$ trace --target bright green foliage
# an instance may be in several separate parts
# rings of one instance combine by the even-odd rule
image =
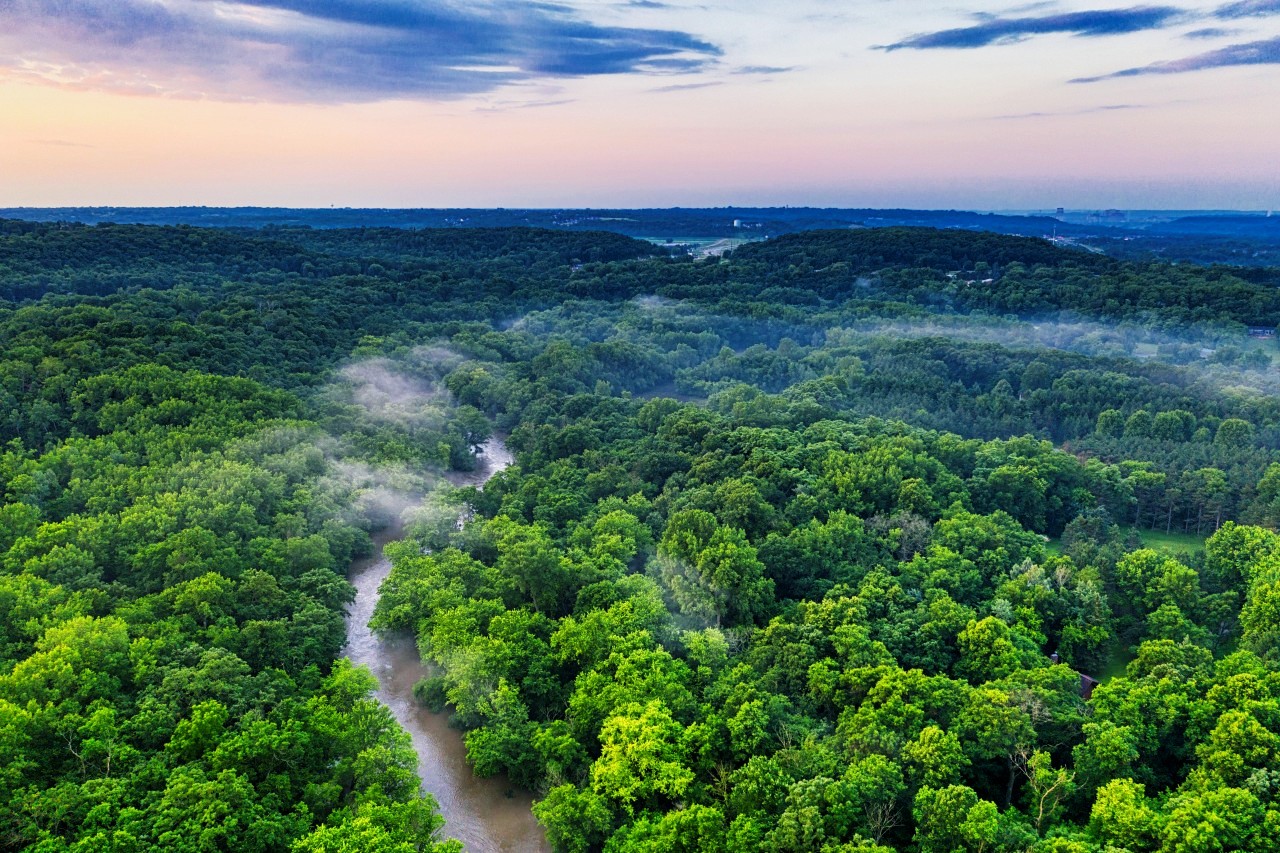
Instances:
[[[0,286],[14,301],[0,313],[0,846],[17,849],[451,850],[430,799],[420,798],[412,750],[364,672],[335,659],[344,644],[345,567],[427,482],[427,469],[473,467],[475,448],[498,427],[517,463],[478,489],[441,489],[408,520],[373,621],[381,632],[412,632],[432,669],[418,693],[453,714],[475,771],[536,792],[535,813],[556,851],[1115,851],[1269,850],[1280,846],[1280,577],[1271,525],[1280,520],[1280,400],[1240,391],[1239,323],[1280,322],[1280,292],[1260,273],[1110,260],[1013,237],[907,229],[811,233],[744,247],[712,263],[669,257],[615,235],[495,230],[228,233],[195,229],[61,228],[0,223]],[[1205,542],[1204,556],[1139,548],[1150,531]],[[1050,323],[1061,310],[1106,323]],[[1101,681],[1086,702],[1080,672]],[[1174,327],[1197,345],[1166,344]]]
[[[1159,816],[1145,796],[1142,786],[1128,779],[1118,778],[1099,789],[1092,809],[1089,827],[1092,834],[1101,843],[1118,848],[1134,850],[1150,849],[1160,826]]]
[[[1001,620],[994,617],[988,617],[978,622],[970,621],[957,637],[957,642],[960,658],[956,665],[956,672],[977,684],[1002,678],[1022,668],[1024,662],[1009,626]]]
[[[926,726],[920,733],[917,739],[905,745],[902,753],[912,780],[921,786],[940,788],[956,783],[970,762],[955,734],[933,726]]]
[[[1037,831],[1042,831],[1057,821],[1065,804],[1075,791],[1075,772],[1062,768],[1054,768],[1049,753],[1037,749],[1025,762],[1027,813]]]
[[[1280,567],[1273,556],[1253,572],[1254,578],[1248,589],[1246,601],[1240,615],[1242,631],[1242,644],[1259,654],[1274,661],[1280,658]]]
[[[1274,824],[1268,825],[1263,804],[1249,791],[1236,788],[1216,788],[1206,791],[1181,793],[1171,799],[1167,816],[1160,831],[1161,853],[1189,853],[1193,851],[1206,851],[1210,853],[1233,850],[1263,851],[1273,849],[1277,841]]]
[[[915,842],[921,853],[951,853],[956,850],[984,853],[995,848],[998,825],[998,811],[993,803],[980,799],[972,789],[960,784],[939,789],[923,786],[916,795],[914,803],[914,816],[916,824]]]
[[[633,813],[636,806],[654,802],[659,798],[679,800],[693,780],[693,775],[684,765],[683,730],[661,703],[655,700],[644,705],[634,704],[626,706],[605,721],[600,735],[601,753],[599,760],[593,764],[591,774],[592,787],[598,793],[617,802],[629,813]]]
[[[764,576],[764,568],[742,531],[719,526],[712,514],[699,510],[689,510],[672,516],[668,523],[659,548],[659,562],[662,578],[685,616],[719,625],[723,619],[732,624],[749,621],[763,614],[772,595],[773,582]]]
[[[715,807],[695,805],[688,808],[664,813],[660,817],[653,814],[643,816],[610,839],[604,849],[610,853],[659,853],[663,851],[676,851],[680,853],[719,853],[725,849],[726,828],[724,815]]]
[[[534,804],[533,811],[546,831],[548,839],[555,849],[569,853],[583,853],[597,848],[608,835],[614,824],[613,816],[603,798],[590,789],[582,790],[570,784],[565,784],[549,790],[545,798]]]
[[[361,805],[350,818],[335,826],[324,825],[294,842],[292,853],[374,853],[378,850],[399,853],[461,853],[462,847],[458,841],[437,841],[444,826],[444,821],[427,800],[416,800],[405,803]]]

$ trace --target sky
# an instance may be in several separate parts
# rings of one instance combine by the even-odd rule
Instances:
[[[344,207],[643,207],[759,205],[997,209],[1099,208],[1160,209],[1280,209],[1280,0],[1000,3],[989,0],[548,0],[0,0],[0,206],[161,205]]]

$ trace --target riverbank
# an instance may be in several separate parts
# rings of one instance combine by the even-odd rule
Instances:
[[[513,790],[505,779],[478,779],[467,762],[462,733],[448,725],[448,713],[433,713],[416,701],[412,687],[427,674],[412,636],[382,639],[367,627],[378,599],[379,588],[392,568],[382,549],[403,536],[403,524],[397,523],[373,536],[375,549],[371,555],[352,564],[349,577],[357,593],[347,617],[348,642],[344,653],[355,663],[367,666],[380,682],[376,697],[386,705],[409,735],[419,759],[419,773],[425,790],[434,796],[446,821],[445,835],[459,840],[473,853],[544,853],[549,850],[543,831],[530,812],[532,797],[527,793]],[[499,437],[486,442],[476,470],[447,477],[453,485],[480,485],[511,464],[513,458]]]

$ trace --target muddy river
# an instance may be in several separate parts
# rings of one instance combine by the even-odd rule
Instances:
[[[507,851],[511,853],[543,853],[550,850],[543,833],[530,812],[532,796],[514,789],[504,778],[477,779],[467,763],[461,732],[448,726],[448,713],[434,714],[415,700],[411,688],[426,674],[412,637],[377,638],[368,627],[377,599],[379,587],[390,571],[390,563],[383,555],[383,545],[400,537],[403,531],[393,527],[374,536],[375,553],[351,565],[350,580],[358,592],[347,618],[348,643],[344,653],[355,663],[368,666],[381,685],[375,696],[387,705],[410,736],[419,758],[419,772],[425,789],[434,796],[446,821],[445,835],[461,840],[472,853]],[[512,457],[500,438],[485,443],[477,471],[451,474],[448,479],[456,485],[481,485],[512,462]]]

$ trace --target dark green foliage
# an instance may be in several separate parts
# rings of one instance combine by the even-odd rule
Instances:
[[[429,850],[441,821],[417,790],[413,752],[362,672],[341,661],[346,563],[368,546],[360,471],[420,488],[424,469],[471,468],[475,449],[499,427],[518,464],[411,523],[374,618],[379,630],[413,632],[436,668],[418,695],[454,714],[475,771],[537,792],[535,811],[556,850],[1270,850],[1280,843],[1280,557],[1280,404],[1268,393],[1270,351],[1245,342],[1240,324],[1276,323],[1280,302],[1268,281],[1219,269],[1124,263],[1016,237],[910,229],[816,232],[742,248],[727,260],[675,260],[617,235],[506,230],[446,231],[1,226],[0,393],[0,846],[17,849]],[[1183,557],[1139,547],[1139,530],[1211,534],[1202,555]],[[980,313],[1107,319],[1112,325],[1034,322]],[[1081,672],[1102,681],[1086,700]],[[455,529],[459,499],[475,513]]]

